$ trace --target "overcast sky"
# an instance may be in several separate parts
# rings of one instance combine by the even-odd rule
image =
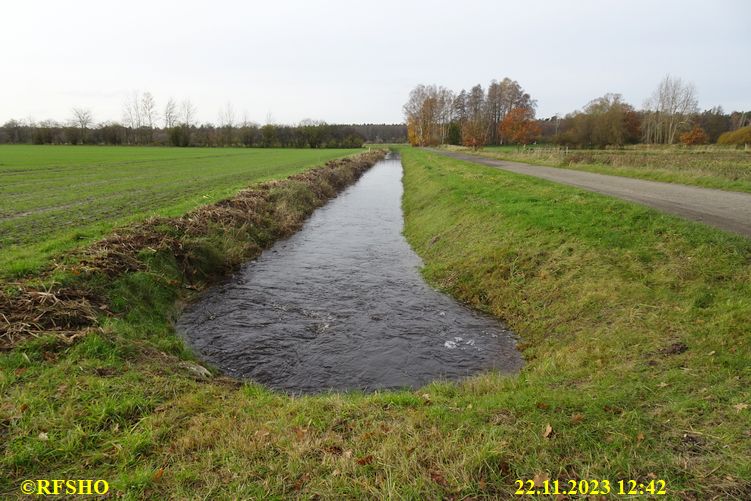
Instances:
[[[639,107],[667,72],[696,84],[701,108],[722,105],[726,110],[751,109],[751,0],[612,1],[608,0],[488,1],[335,0],[331,1],[130,0],[126,2],[39,0],[4,2],[0,11],[0,123],[10,118],[67,119],[73,106],[90,107],[97,121],[121,119],[123,100],[135,90],[152,92],[161,110],[168,97],[192,99],[201,121],[216,121],[220,108],[230,101],[237,114],[263,124],[270,113],[276,123],[292,123],[308,117],[333,122],[402,122],[401,108],[411,88],[418,83],[435,83],[457,90],[508,76],[516,80],[538,101],[538,117],[568,112],[607,92],[621,92],[627,101]]]

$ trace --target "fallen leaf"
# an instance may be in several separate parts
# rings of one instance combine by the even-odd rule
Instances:
[[[467,405],[467,409],[470,410],[474,407],[473,406],[471,403]]]
[[[746,409],[749,407],[748,404],[744,403],[740,403],[733,406],[733,408],[735,408],[737,412],[741,412],[741,411]]]
[[[164,472],[164,468],[158,468],[155,472],[152,478],[153,481],[158,481],[163,476]]]
[[[309,480],[310,476],[307,472],[299,477],[293,486],[293,489],[297,491],[301,490],[304,484]]]
[[[644,433],[640,432],[639,432],[636,437],[637,442],[640,442],[644,440],[645,438],[645,437]]]
[[[553,429],[551,425],[549,424],[547,424],[547,425],[544,432],[542,436],[545,438],[550,438],[553,433]]]
[[[541,487],[543,486],[545,481],[549,481],[550,479],[549,475],[547,473],[543,472],[544,473],[539,473],[534,475],[533,480],[536,487]]]
[[[45,441],[49,440],[48,434],[45,432],[40,432],[38,436],[39,439],[43,441]]]
[[[536,405],[537,408],[543,410],[547,410],[549,407],[550,406],[546,403],[542,402],[538,402]]]
[[[444,486],[447,484],[443,476],[440,472],[436,471],[430,471],[430,476],[433,481],[438,484]]]
[[[360,458],[356,460],[357,464],[362,465],[367,465],[372,463],[374,459],[372,455],[367,455],[365,456]]]
[[[14,375],[16,376],[20,376],[24,374],[28,369],[29,368],[23,367],[19,368],[18,368],[14,371]]]
[[[582,422],[584,418],[584,415],[580,413],[577,413],[572,416],[571,421],[572,424],[578,424]]]
[[[330,454],[335,455],[341,455],[343,452],[342,448],[336,445],[332,446],[324,447],[324,451]]]
[[[298,440],[302,440],[305,436],[308,430],[305,428],[299,427],[297,427],[293,429],[298,439]]]
[[[22,413],[26,411],[29,407],[28,404],[24,403],[19,408],[20,412]]]

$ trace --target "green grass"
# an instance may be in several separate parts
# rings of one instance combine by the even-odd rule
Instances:
[[[115,227],[153,215],[171,216],[181,214],[194,207],[224,198],[253,182],[289,175],[331,159],[355,153],[360,150],[290,149],[240,149],[56,146],[7,146],[0,146],[0,276],[18,275],[37,269],[48,261],[51,256],[101,237]]]
[[[487,147],[475,153],[487,157],[547,166],[558,167],[619,176],[683,184],[734,191],[751,192],[751,150],[746,151],[729,147],[707,146],[683,147],[660,147],[634,146],[621,149],[595,150],[580,150],[541,146],[525,148],[513,146]]]
[[[180,365],[187,354],[170,326],[176,299],[185,299],[185,291],[169,284],[182,278],[168,256],[150,260],[150,268],[103,285],[121,315],[108,320],[104,333],[89,335],[71,346],[52,338],[36,339],[0,356],[0,471],[0,496],[17,496],[20,481],[27,478],[103,478],[127,498],[325,498],[513,498],[514,481],[547,474],[552,479],[666,479],[669,494],[662,499],[748,499],[751,492],[751,241],[607,197],[418,150],[404,149],[406,237],[425,261],[424,277],[463,301],[501,317],[519,334],[526,365],[519,376],[479,375],[459,384],[438,382],[416,391],[337,394],[295,398],[227,379],[197,381]]]

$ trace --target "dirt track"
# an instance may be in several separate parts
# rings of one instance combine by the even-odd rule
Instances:
[[[622,177],[558,168],[547,167],[492,159],[462,153],[437,150],[431,151],[462,160],[469,161],[525,175],[529,175],[643,204],[673,214],[746,236],[751,238],[751,194],[703,188],[691,186]]]

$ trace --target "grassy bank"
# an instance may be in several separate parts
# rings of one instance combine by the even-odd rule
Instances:
[[[570,469],[583,478],[665,478],[674,491],[688,497],[747,498],[751,492],[751,437],[749,433],[751,394],[751,241],[630,204],[539,180],[411,150],[405,151],[407,236],[426,261],[425,275],[431,282],[471,304],[506,319],[522,337],[527,368],[504,403],[528,429],[509,441],[512,456],[530,472],[548,471],[552,477],[568,475]],[[557,434],[553,440],[540,440],[532,434],[543,429],[547,420]]]
[[[88,243],[108,233],[115,227],[153,215],[174,216],[182,214],[198,205],[211,203],[231,195],[251,183],[290,175],[332,159],[356,153],[361,150],[210,148],[181,148],[0,145],[0,276],[18,275],[38,268],[61,251]]]
[[[684,147],[659,147],[635,146],[622,149],[594,150],[581,150],[541,146],[524,148],[513,146],[488,147],[472,153],[492,158],[620,176],[683,184],[734,191],[751,192],[751,152],[728,147],[706,146]],[[470,151],[466,148],[450,147],[454,149]]]
[[[749,333],[751,312],[751,242],[620,201],[420,151],[404,149],[406,234],[411,244],[425,260],[426,279],[471,304],[505,318],[520,335],[527,366],[517,378],[486,374],[458,384],[436,383],[416,391],[289,397],[225,378],[202,376],[170,326],[174,303],[219,266],[248,235],[216,229],[197,239],[190,260],[168,245],[157,252],[142,248],[132,269],[107,271],[93,258],[89,267],[101,270],[90,275],[86,268],[68,268],[56,279],[64,284],[87,278],[89,287],[104,292],[109,310],[85,336],[50,335],[25,341],[0,355],[0,471],[0,497],[15,497],[23,478],[103,478],[127,498],[360,497],[452,498],[512,498],[516,479],[666,479],[670,499],[748,499],[751,488]],[[279,191],[266,220],[276,221],[316,190],[313,184]]]

